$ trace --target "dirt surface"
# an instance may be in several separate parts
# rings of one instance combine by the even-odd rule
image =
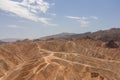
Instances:
[[[0,80],[120,80],[120,48],[107,48],[103,46],[105,43],[101,41],[88,39],[65,40],[58,39],[54,40],[40,41],[23,41],[5,44],[0,46]]]

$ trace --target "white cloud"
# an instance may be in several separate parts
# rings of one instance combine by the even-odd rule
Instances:
[[[72,16],[66,16],[66,18],[75,20],[79,22],[81,27],[87,27],[88,26],[90,22],[89,23],[88,18],[83,16],[84,17]]]
[[[80,24],[81,27],[85,27],[89,26],[90,21],[86,20],[79,20]]]
[[[85,20],[88,20],[89,18],[84,16],[79,19]]]
[[[80,17],[74,16],[66,16],[66,18],[78,20],[80,19]]]
[[[89,26],[90,22],[91,22],[90,19],[98,20],[98,17],[94,16],[87,17],[83,16],[82,17],[74,16],[65,16],[66,18],[78,21],[79,22],[81,27],[85,27]]]
[[[21,6],[22,5],[29,8],[32,12],[37,12],[37,10],[39,10],[44,13],[46,13],[46,11],[47,11],[49,7],[49,3],[46,2],[42,0],[24,0],[21,2]]]
[[[98,20],[99,18],[95,16],[90,16],[91,19]]]
[[[0,0],[0,10],[6,11],[7,12],[12,13],[20,17],[30,20],[38,22],[41,22],[45,24],[51,25],[51,23],[50,23],[48,18],[44,18],[39,16],[38,14],[39,12],[46,13],[46,12],[49,8],[49,3],[48,3],[43,0],[22,0],[22,2],[17,2],[9,0]]]

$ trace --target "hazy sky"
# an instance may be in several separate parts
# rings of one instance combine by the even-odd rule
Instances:
[[[94,31],[102,29],[107,29],[116,27],[120,28],[120,0],[0,0],[0,39],[5,38],[40,38],[38,37],[49,35],[63,32],[76,33],[81,33],[90,31]]]

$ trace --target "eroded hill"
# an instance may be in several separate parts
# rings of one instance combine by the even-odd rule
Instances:
[[[76,39],[72,40],[58,39],[52,39],[54,40],[38,41],[23,41],[5,44],[0,46],[0,80],[120,80],[120,48],[107,48],[103,46],[107,43],[101,41],[89,39]]]

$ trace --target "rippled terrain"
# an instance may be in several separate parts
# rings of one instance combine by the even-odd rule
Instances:
[[[98,40],[86,39],[76,39],[72,40],[58,39],[52,39],[54,40],[28,41],[22,41],[10,43],[7,43],[0,46],[0,80],[120,80],[120,48],[109,48],[104,45],[107,43]]]

